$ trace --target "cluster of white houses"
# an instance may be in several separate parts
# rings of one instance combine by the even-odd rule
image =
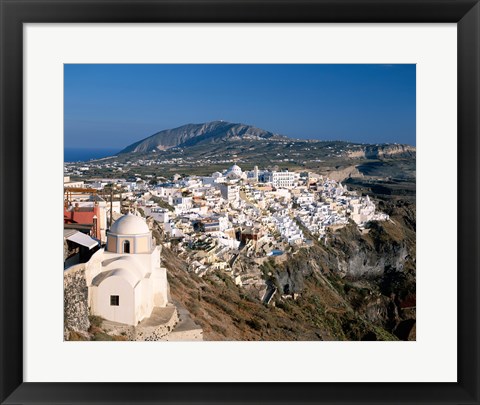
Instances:
[[[91,240],[98,241],[97,249],[86,265],[90,309],[93,313],[115,322],[136,325],[150,316],[154,308],[166,306],[169,300],[166,270],[160,266],[160,248],[152,238],[151,233],[143,218],[129,214],[122,216],[120,202],[100,197],[101,191],[108,185],[111,194],[131,201],[133,207],[141,208],[144,216],[153,218],[166,236],[166,244],[175,239],[177,252],[189,263],[189,269],[201,275],[210,270],[232,271],[240,253],[255,260],[280,254],[297,246],[310,245],[313,237],[321,241],[329,227],[341,227],[352,221],[362,228],[368,221],[389,220],[388,215],[376,212],[375,205],[368,196],[359,196],[340,183],[318,175],[285,171],[260,170],[256,166],[250,171],[244,171],[236,164],[223,172],[216,172],[209,176],[175,177],[171,182],[152,185],[143,181],[140,188],[136,179],[96,180],[90,183],[65,181],[66,190],[93,190],[90,194],[70,194],[66,199],[64,211],[65,226],[69,236],[73,230],[87,234],[91,239],[86,245],[92,248]],[[120,186],[118,190],[113,187],[112,182]]]
[[[133,178],[128,183],[117,178],[116,183],[122,187],[122,197],[130,199],[141,208],[146,216],[151,216],[158,222],[169,237],[179,239],[181,247],[189,248],[205,233],[215,239],[217,245],[232,246],[232,251],[236,249],[236,242],[256,245],[251,254],[255,257],[268,255],[273,250],[284,248],[289,245],[301,245],[313,237],[321,240],[329,227],[345,226],[352,219],[360,228],[369,221],[389,220],[388,215],[376,212],[375,205],[368,196],[359,196],[340,183],[328,178],[308,173],[262,170],[255,166],[252,171],[244,171],[235,164],[223,172],[216,172],[209,176],[175,177],[172,182],[153,185],[143,182],[141,191],[134,184]],[[97,196],[93,202],[91,196],[89,200],[70,201],[65,209],[65,219],[73,212],[73,217],[81,215],[74,210],[97,205],[97,238],[104,244],[110,217],[121,210],[118,201],[108,202]],[[89,184],[92,188],[107,181],[98,180]],[[75,186],[87,187],[88,183]]]

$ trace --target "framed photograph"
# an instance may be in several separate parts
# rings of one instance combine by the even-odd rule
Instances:
[[[0,403],[271,403],[420,403],[479,404],[479,311],[478,240],[480,12],[478,1],[409,1],[217,2],[50,1],[21,2],[2,0],[1,80],[1,357]]]

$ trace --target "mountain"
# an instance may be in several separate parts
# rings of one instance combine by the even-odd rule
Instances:
[[[124,149],[119,153],[143,153],[155,150],[165,150],[176,147],[188,147],[196,145],[209,144],[215,144],[231,140],[283,140],[288,138],[256,127],[239,123],[233,123],[222,121],[215,121],[201,124],[189,124],[181,126],[177,128],[164,130],[144,139],[130,145]]]

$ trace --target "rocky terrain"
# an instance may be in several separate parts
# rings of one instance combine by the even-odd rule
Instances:
[[[126,147],[119,153],[140,152],[145,152],[161,150],[166,150],[175,147],[190,147],[195,145],[221,142],[235,140],[252,140],[263,139],[276,140],[285,139],[285,137],[248,125],[237,123],[231,123],[223,121],[215,121],[201,124],[188,124],[177,128],[164,130]]]
[[[391,145],[369,145],[360,147],[347,152],[345,156],[352,158],[357,158],[376,159],[380,158],[403,157],[407,157],[414,156],[416,152],[415,148],[409,145],[404,145],[395,144]]]
[[[116,157],[102,159],[100,163],[92,162],[79,179],[98,177],[148,175],[169,179],[176,173],[188,175],[209,175],[213,172],[225,170],[233,161],[250,171],[255,165],[270,170],[285,169],[314,172],[342,182],[363,195],[367,194],[374,200],[378,210],[389,215],[391,220],[384,222],[369,222],[363,231],[352,225],[330,230],[324,243],[315,240],[313,246],[298,248],[281,256],[255,262],[240,254],[233,274],[223,271],[208,273],[201,277],[189,271],[187,261],[176,249],[175,242],[166,240],[160,228],[153,220],[149,220],[155,239],[164,245],[162,252],[163,266],[167,267],[172,297],[189,311],[194,322],[202,327],[206,340],[415,340],[416,306],[416,153],[414,147],[407,145],[366,145],[335,141],[316,141],[292,139],[246,125],[218,121],[204,124],[191,124],[175,129],[163,131],[129,146]],[[237,276],[256,279],[273,294],[267,305],[255,283],[239,286],[235,281]]]
[[[415,159],[415,147],[409,145],[389,144],[370,145],[339,141],[293,139],[248,125],[218,121],[201,124],[190,124],[172,129],[164,130],[130,145],[120,151],[118,155],[109,159],[102,159],[102,163],[123,162],[136,162],[136,171],[143,161],[149,167],[151,162],[156,162],[154,166],[171,171],[191,173],[191,169],[199,170],[199,174],[207,174],[223,168],[227,162],[235,161],[245,169],[252,169],[254,165],[265,168],[281,168],[330,171],[358,164],[364,161]]]
[[[205,340],[415,340],[415,204],[411,201],[399,199],[381,202],[382,208],[391,215],[392,222],[370,223],[367,231],[360,233],[354,225],[331,232],[326,244],[317,243],[309,248],[302,248],[289,255],[287,259],[270,259],[257,268],[268,283],[278,290],[269,305],[262,303],[255,290],[237,286],[230,275],[224,272],[210,273],[201,278],[187,271],[187,263],[175,253],[175,246],[163,249],[162,260],[168,271],[172,296],[187,308],[195,322],[202,326]]]

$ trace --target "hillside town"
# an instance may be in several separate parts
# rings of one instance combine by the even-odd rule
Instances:
[[[416,194],[415,65],[384,66],[307,64],[254,65],[89,65],[65,64],[64,108],[63,268],[64,341],[252,341],[415,340],[416,282]],[[380,89],[373,103],[365,103],[365,86]],[[386,116],[378,120],[379,110]]]
[[[360,196],[341,183],[320,175],[306,172],[273,171],[260,169],[256,166],[250,171],[243,171],[236,163],[222,172],[215,172],[208,176],[184,176],[176,175],[168,182],[136,177],[128,178],[70,181],[70,176],[65,176],[65,205],[64,209],[65,235],[71,248],[77,242],[81,243],[78,250],[71,249],[75,254],[66,258],[66,267],[85,258],[94,245],[103,246],[112,223],[124,213],[128,212],[154,220],[162,233],[162,242],[171,247],[189,264],[189,270],[200,276],[214,270],[221,270],[231,274],[237,284],[247,286],[252,283],[258,291],[259,298],[265,300],[268,288],[259,271],[254,274],[243,266],[236,266],[237,259],[242,256],[259,265],[271,256],[280,256],[299,247],[310,247],[315,240],[328,245],[328,229],[337,229],[354,222],[362,232],[367,232],[365,225],[370,221],[389,221],[388,215],[377,211],[375,205],[368,196]]]

